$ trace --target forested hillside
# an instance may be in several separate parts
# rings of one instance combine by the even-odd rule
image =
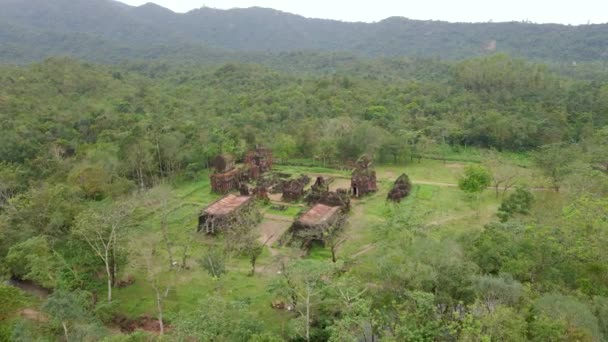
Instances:
[[[608,87],[600,72],[555,72],[544,65],[500,54],[450,62],[433,59],[389,59],[361,61],[347,55],[313,55],[318,70],[328,67],[324,59],[339,60],[329,76],[307,71],[310,65],[286,64],[273,68],[256,64],[232,63],[209,65],[130,62],[117,65],[98,65],[67,58],[52,58],[28,66],[0,66],[0,277],[20,286],[38,287],[38,297],[0,283],[0,341],[60,340],[107,341],[193,340],[206,341],[605,341],[608,337],[608,200]],[[365,154],[374,157],[379,191],[365,198],[354,198],[343,229],[306,250],[281,244],[276,232],[287,228],[306,208],[305,202],[259,201],[262,221],[210,237],[196,231],[200,210],[221,197],[211,193],[209,161],[218,154],[232,153],[239,160],[257,144],[272,148],[278,173],[332,179],[335,186],[350,185],[348,166]],[[395,178],[405,171],[412,180],[410,195],[397,205],[385,201]],[[149,15],[178,16],[148,5]],[[136,11],[113,3],[114,11]]]
[[[328,20],[310,19],[269,9],[257,8],[226,10],[203,8],[183,14],[177,14],[153,4],[133,7],[111,0],[58,0],[54,1],[34,0],[1,0],[0,9],[0,61],[14,63],[37,61],[51,56],[64,55],[100,62],[116,62],[128,59],[158,59],[205,62],[237,59],[249,61],[260,53],[271,55],[281,52],[307,51],[344,52],[369,57],[387,56],[436,57],[447,59],[460,59],[499,52],[532,59],[566,63],[598,61],[605,62],[608,55],[608,25],[569,26],[552,24],[544,25],[517,22],[505,23],[479,23],[475,24],[409,20],[404,18],[389,18],[377,23],[351,23]]]
[[[528,151],[547,144],[581,143],[592,136],[597,129],[607,124],[608,88],[590,81],[568,79],[548,71],[546,67],[501,55],[451,64],[431,61],[403,61],[388,68],[380,63],[342,75],[301,77],[297,74],[281,73],[254,64],[227,64],[220,67],[174,67],[166,65],[134,65],[122,67],[93,66],[66,59],[53,59],[25,68],[5,67],[0,80],[3,112],[2,160],[21,163],[39,157],[41,152],[59,141],[73,149],[80,144],[94,142],[108,134],[137,137],[152,128],[181,136],[176,143],[208,146],[213,131],[224,131],[234,142],[271,144],[281,133],[297,141],[295,154],[313,158],[322,144],[343,147],[328,157],[345,160],[356,159],[362,151],[380,155],[388,151],[402,157],[420,140],[457,146],[476,146],[511,151]],[[203,156],[195,156],[179,165],[204,160]],[[334,143],[323,144],[328,138]]]

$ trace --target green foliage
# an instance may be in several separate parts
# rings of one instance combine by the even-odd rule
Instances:
[[[488,311],[493,312],[499,304],[505,305],[516,306],[521,299],[523,290],[521,283],[516,281],[509,275],[503,275],[499,276],[478,276],[474,277],[473,285],[476,293],[481,303],[485,306]]]
[[[480,319],[481,331],[483,335],[488,337],[490,341],[526,341],[527,323],[524,317],[514,309],[504,306],[499,306],[493,311]]]
[[[82,203],[82,198],[79,192],[62,184],[51,185],[47,184],[41,187],[32,188],[27,192],[11,199],[9,207],[0,220],[0,231],[3,235],[0,239],[0,252],[5,256],[11,246],[39,235],[62,239],[70,230],[75,217]]]
[[[267,54],[236,58],[234,63],[223,65],[136,63],[102,66],[57,57],[28,67],[0,66],[0,259],[7,274],[29,279],[56,290],[45,306],[52,321],[38,329],[25,322],[16,322],[12,340],[59,339],[64,329],[72,340],[100,340],[105,334],[98,321],[109,322],[115,312],[135,317],[157,309],[133,251],[161,238],[163,226],[176,260],[185,260],[163,305],[176,339],[277,341],[269,329],[283,334],[279,338],[343,341],[381,337],[387,340],[586,340],[606,336],[607,255],[606,198],[606,95],[601,66],[596,66],[597,74],[573,72],[558,74],[546,66],[501,55],[451,62],[420,59],[363,60],[339,54],[295,53],[268,58]],[[332,265],[318,248],[308,258],[287,260],[294,250],[272,245],[272,255],[259,244],[258,216],[243,221],[243,227],[214,238],[193,235],[197,211],[218,197],[210,193],[207,166],[218,152],[234,153],[239,161],[253,145],[271,146],[276,157],[295,165],[276,167],[280,172],[328,175],[348,186],[349,164],[365,152],[375,157],[380,193],[385,192],[405,163],[415,184],[411,196],[398,206],[387,206],[381,193],[355,203],[344,233],[349,240],[339,247],[340,262]],[[481,194],[488,185],[504,191],[518,183],[541,188],[535,172],[539,170],[560,193],[539,190],[533,207],[529,192],[520,188],[505,198],[499,210],[500,219],[525,214],[507,222],[492,222],[498,203],[492,194]],[[89,298],[82,298],[82,288],[101,296],[113,289],[118,300],[112,305],[93,305]],[[453,186],[465,166],[460,189],[477,196],[479,206],[476,217]],[[137,281],[127,288],[104,287],[102,276],[115,285],[126,269]],[[292,306],[296,312],[286,313],[269,308],[272,299]],[[283,212],[269,211],[288,220],[303,208],[295,205]],[[156,249],[151,258],[164,261],[169,247]],[[261,265],[256,275],[247,277],[244,270],[257,261]],[[110,241],[112,227],[118,228],[105,260],[102,246]],[[134,334],[115,339],[141,341],[153,336]],[[546,293],[559,292],[581,296],[549,299]],[[262,59],[273,68],[237,62]],[[156,196],[161,183],[167,199],[161,206]],[[136,190],[143,201],[132,201],[127,197]],[[197,306],[201,293],[215,293]],[[149,50],[151,59],[167,52]],[[192,267],[191,256],[203,267]],[[9,300],[9,316],[15,307]]]
[[[518,187],[515,192],[509,195],[501,204],[498,210],[497,216],[500,218],[501,222],[506,222],[516,214],[527,215],[530,213],[530,210],[534,200],[532,193],[525,189],[520,187]]]
[[[224,251],[219,248],[212,248],[205,252],[205,254],[199,259],[199,263],[203,269],[205,269],[211,277],[218,278],[227,272],[225,263],[227,257]]]
[[[598,318],[598,322],[600,330],[604,338],[608,337],[608,297],[602,297],[598,296],[593,298],[592,308],[594,315]]]
[[[22,191],[26,190],[26,177],[24,168],[17,164],[13,164],[5,162],[0,162],[0,208],[4,207],[10,199]]]
[[[574,150],[563,144],[550,144],[542,147],[535,155],[535,160],[538,167],[539,167],[546,177],[550,179],[553,187],[558,192],[564,179],[571,171],[570,167],[574,159]]]
[[[58,283],[59,262],[51,249],[47,240],[44,236],[37,236],[11,247],[6,257],[6,263],[12,275],[20,279],[33,281],[35,283],[47,288],[54,288]]]
[[[602,249],[607,243],[606,236],[603,232],[606,224],[596,210],[602,210],[604,200],[593,200],[581,199],[562,215],[559,222],[542,225],[531,224],[527,225],[512,221],[505,223],[494,223],[487,226],[474,243],[473,258],[485,273],[496,274],[504,272],[512,274],[519,282],[534,281],[537,285],[551,288],[552,284],[572,289],[577,288],[588,294],[604,294],[608,289],[605,278],[601,276],[605,270],[606,256]]]
[[[35,323],[25,319],[21,319],[16,322],[12,327],[12,331],[6,341],[22,342],[39,341],[43,340],[43,332],[40,326]]]
[[[534,315],[534,319],[529,323],[528,334],[528,340],[537,342],[550,341],[556,341],[563,342],[570,341],[568,334],[566,323],[561,320],[557,320],[550,318],[544,314]]]
[[[464,173],[458,184],[460,189],[467,193],[472,194],[480,193],[488,187],[491,183],[491,176],[489,172],[484,168],[480,166],[474,165],[470,165],[465,168]]]
[[[27,302],[27,301],[24,295],[20,290],[10,286],[2,284],[0,284],[0,301],[2,304],[0,307],[0,322],[1,322],[11,317],[15,312],[18,309]]]
[[[581,340],[597,341],[603,339],[600,329],[598,319],[593,313],[588,305],[573,297],[556,294],[546,294],[537,300],[535,304],[535,308],[544,314],[558,321],[563,321],[569,329],[568,334],[571,338],[577,338]]]
[[[329,333],[329,341],[333,342],[350,341],[358,341],[362,339],[369,339],[374,332],[372,329],[373,319],[374,321],[371,305],[368,299],[355,298],[351,301],[346,303],[347,305],[341,313],[341,316],[328,327]],[[344,291],[341,287],[339,291]]]
[[[43,311],[49,315],[53,322],[63,328],[63,335],[66,339],[73,338],[76,340],[92,340],[99,339],[103,336],[105,332],[96,319],[89,311],[90,293],[82,291],[76,291],[56,290],[46,301],[42,307]]]
[[[440,333],[439,324],[436,318],[435,299],[433,295],[428,293],[414,291],[405,293],[400,302],[396,302],[389,306],[381,308],[379,314],[380,323],[384,326],[391,326],[391,331],[383,331],[383,339],[390,341],[423,341],[437,339]]]
[[[252,338],[259,341],[265,341],[264,335],[261,335],[261,328],[258,320],[248,310],[248,306],[241,302],[234,302],[228,301],[215,297],[208,297],[200,301],[198,308],[192,311],[182,313],[174,320],[175,330],[174,335],[179,339],[195,338],[201,341],[248,341]],[[269,342],[277,338],[270,337]]]
[[[272,149],[273,151],[273,156],[281,160],[287,160],[295,156],[296,149],[297,147],[297,143],[295,139],[291,136],[282,134],[283,135],[279,135],[273,143]]]

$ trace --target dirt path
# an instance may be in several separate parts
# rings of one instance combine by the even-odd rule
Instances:
[[[267,243],[267,247],[272,256],[275,256],[279,254],[279,251],[272,247],[275,242],[288,230],[291,225],[293,221],[292,219],[278,215],[269,214],[265,214],[263,222],[259,225],[260,235],[258,240],[262,243]]]
[[[49,320],[48,316],[41,312],[37,310],[27,308],[20,311],[20,316],[26,319],[37,322],[41,323],[45,323],[49,321]]]
[[[444,187],[452,187],[457,188],[459,184],[447,183],[440,182],[426,181],[412,181],[413,184],[428,185]],[[530,188],[525,188],[529,191],[548,191],[553,190],[549,188],[539,187],[532,187]],[[488,187],[485,189],[490,190],[495,190],[495,188],[493,187]],[[508,190],[512,190],[516,188],[515,187],[513,187]]]
[[[375,245],[371,244],[367,244],[369,245],[365,245],[364,248],[350,256],[353,258],[357,258],[362,255],[367,253],[375,249]]]
[[[441,182],[425,181],[412,181],[413,184],[429,185],[445,187],[458,187],[458,184],[446,183]]]
[[[266,213],[265,212],[264,217],[265,219],[270,220],[288,222],[293,222],[293,219],[285,216],[278,215]]]
[[[473,217],[478,214],[474,211],[473,213],[469,213],[464,215],[457,216],[447,217],[437,220],[432,221],[427,224],[431,225],[441,225],[448,222],[453,221],[455,221],[465,219],[472,217]]]

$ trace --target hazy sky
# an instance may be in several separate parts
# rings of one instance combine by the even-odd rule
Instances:
[[[184,12],[205,6],[221,9],[256,6],[272,8],[309,17],[334,19],[348,21],[364,21],[369,22],[378,21],[391,16],[401,16],[413,19],[428,19],[465,22],[508,21],[516,21],[527,20],[539,23],[562,23],[569,24],[604,23],[608,22],[608,0],[373,0],[258,0],[119,0],[132,5],[140,5],[150,1],[178,12]]]

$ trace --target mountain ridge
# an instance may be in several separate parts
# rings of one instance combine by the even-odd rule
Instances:
[[[438,57],[444,59],[463,59],[490,53],[505,53],[518,57],[557,62],[588,61],[606,61],[608,57],[608,24],[573,26],[557,24],[537,24],[517,22],[495,23],[455,23],[431,20],[422,21],[399,17],[390,17],[375,23],[353,22],[308,18],[299,15],[261,7],[223,10],[204,7],[180,14],[150,2],[140,6],[130,6],[114,0],[58,0],[51,2],[40,0],[19,1],[13,0],[0,0],[0,22],[4,28],[0,34],[0,63],[22,63],[62,54],[87,59],[93,54],[96,61],[116,62],[122,57],[132,59],[173,58],[175,52],[186,47],[199,49],[200,55],[213,50],[225,50],[240,53],[272,53],[302,51],[341,52],[351,53],[364,57]],[[152,57],[143,52],[154,48],[160,52]],[[97,47],[95,41],[104,41],[104,51]],[[128,47],[131,53],[120,56],[123,47]],[[198,53],[194,52],[189,58],[196,59]]]

